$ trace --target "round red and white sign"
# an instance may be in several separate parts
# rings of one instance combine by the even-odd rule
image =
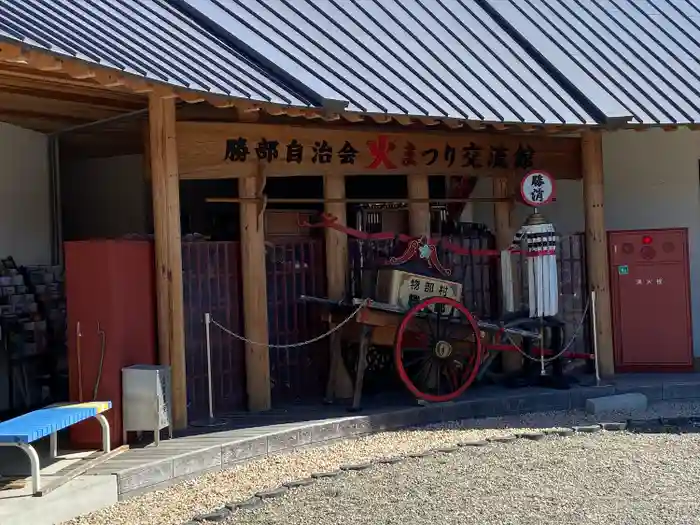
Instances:
[[[534,207],[545,205],[553,201],[555,197],[555,183],[553,177],[547,172],[540,170],[532,170],[525,175],[521,182],[521,196],[525,204]]]

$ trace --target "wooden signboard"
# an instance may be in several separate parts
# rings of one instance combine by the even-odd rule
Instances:
[[[256,176],[262,170],[265,176],[390,174],[403,175],[417,174],[438,175],[476,175],[507,176],[514,172],[526,172],[532,169],[546,170],[557,178],[580,178],[580,142],[578,138],[476,133],[460,134],[437,131],[425,133],[394,133],[345,129],[332,129],[256,124],[178,122],[177,132],[180,178],[185,179],[212,179]]]
[[[407,310],[422,301],[431,297],[440,296],[460,301],[462,294],[462,287],[460,283],[404,271],[394,268],[378,270],[376,300],[397,306]],[[446,315],[451,315],[451,307],[447,307],[442,313]]]

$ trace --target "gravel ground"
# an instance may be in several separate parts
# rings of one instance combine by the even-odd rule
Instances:
[[[463,448],[454,453],[419,459],[407,459],[396,465],[377,466],[365,471],[345,474],[335,480],[322,480],[308,487],[296,489],[284,496],[270,501],[256,511],[240,510],[224,523],[244,525],[327,525],[360,524],[367,525],[442,524],[446,525],[567,524],[635,525],[688,524],[700,522],[700,477],[696,459],[700,451],[700,435],[646,435],[623,433],[599,433],[568,438],[552,437],[537,443],[523,439],[513,443]]]
[[[344,464],[362,462],[392,455],[408,454],[463,441],[510,434],[518,430],[555,428],[595,422],[593,418],[580,410],[461,421],[414,429],[376,434],[359,439],[335,442],[331,444],[260,459],[176,485],[170,488],[131,499],[67,523],[73,525],[173,525],[188,521],[195,515],[218,508],[229,502],[246,499],[258,491],[276,487],[287,481],[308,477],[311,473],[333,470]],[[461,520],[468,519],[470,509],[485,509],[499,500],[504,479],[530,479],[523,469],[551,467],[549,447],[571,446],[563,439],[545,443],[520,442],[504,445],[515,450],[531,450],[531,459],[518,459],[514,456],[500,467],[479,463],[464,463],[461,472],[487,473],[479,484],[481,497],[476,501],[467,500],[463,492],[452,494],[443,507],[448,512],[460,512]],[[600,470],[613,465],[622,469],[610,475],[619,479],[645,471],[648,456],[654,447],[653,440],[685,444],[695,442],[693,437],[659,437],[624,434],[616,437],[567,438],[578,444],[578,454],[583,458],[594,457],[581,452],[581,443],[604,443],[607,451],[601,460]],[[665,403],[654,404],[645,412],[606,415],[605,420],[620,421],[629,418],[674,417],[700,415],[700,403]],[[517,490],[508,496],[508,501],[517,501],[535,507],[544,505],[535,490],[541,483],[519,481]],[[588,485],[573,478],[561,482],[566,484],[562,490],[549,493],[548,497],[572,497],[580,492],[584,498]],[[613,454],[607,446],[627,449],[640,441],[647,438],[646,446],[631,453],[635,458],[632,464],[613,461]],[[685,468],[685,480],[698,477],[698,469],[690,461]],[[700,521],[656,521],[653,523],[700,523]],[[651,506],[655,500],[646,497],[642,506]],[[393,523],[390,517],[369,523]],[[440,499],[442,491],[428,492],[431,496]],[[398,464],[387,468],[390,476],[393,468],[407,468]],[[694,451],[689,449],[682,456],[691,458]],[[405,515],[404,523],[418,523]],[[670,448],[664,452],[664,461],[671,453]],[[517,523],[536,523],[525,518]],[[624,521],[620,523],[648,523],[643,521]],[[677,480],[668,482],[674,487],[681,482]],[[573,512],[573,502],[565,512]],[[484,458],[499,457],[485,453]],[[433,474],[425,470],[429,479]]]

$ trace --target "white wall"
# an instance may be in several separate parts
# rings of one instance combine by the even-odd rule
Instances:
[[[48,141],[46,135],[0,122],[0,257],[13,256],[18,264],[51,264],[51,255],[50,180],[48,162]]]
[[[0,122],[0,257],[12,256],[18,264],[51,264],[50,180],[48,162],[48,141],[46,135]],[[0,359],[0,410],[6,409],[9,402],[8,385],[5,379],[7,372],[4,366],[5,359]]]
[[[607,230],[689,227],[691,291],[693,311],[694,355],[700,356],[700,176],[699,168],[700,152],[700,132],[682,129],[672,132],[653,130],[644,132],[626,131],[605,134],[603,142],[605,189],[605,217]]]
[[[63,226],[65,240],[76,240],[94,238],[120,237],[126,234],[146,234],[148,229],[147,210],[148,194],[143,169],[142,155],[130,155],[105,158],[84,159],[64,162],[61,167],[61,183]]]

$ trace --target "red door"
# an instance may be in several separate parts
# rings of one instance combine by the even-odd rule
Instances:
[[[611,283],[616,370],[621,372],[628,371],[682,371],[692,369],[693,359],[687,232],[686,228],[669,230],[655,230],[610,232],[608,237],[611,266]]]

